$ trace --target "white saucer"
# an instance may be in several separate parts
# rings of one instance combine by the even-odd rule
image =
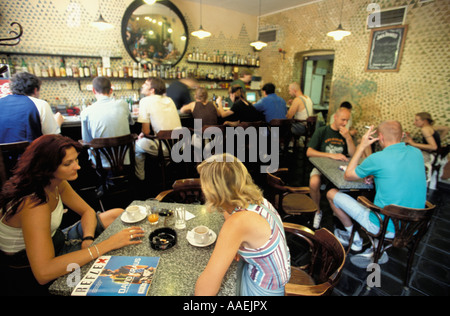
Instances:
[[[147,211],[145,207],[139,205],[140,211],[139,215],[135,218],[133,219],[129,218],[129,217],[126,211],[123,212],[121,216],[121,220],[126,223],[135,223],[140,221],[144,219],[147,215]]]
[[[188,231],[186,237],[189,243],[194,246],[199,247],[205,247],[210,245],[215,242],[215,241],[217,237],[216,233],[214,231],[210,230],[211,233],[210,240],[204,244],[200,244],[198,243],[194,240],[193,231]]]

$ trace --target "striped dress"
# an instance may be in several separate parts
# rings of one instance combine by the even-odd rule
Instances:
[[[250,280],[242,280],[243,283],[251,281],[252,286],[256,285],[261,289],[272,291],[273,290],[282,290],[284,294],[284,287],[290,278],[290,254],[287,246],[285,234],[281,219],[274,207],[265,199],[261,205],[250,205],[245,211],[252,211],[258,214],[267,220],[271,228],[271,235],[267,243],[258,249],[249,249],[242,246],[238,252],[246,263],[243,273],[243,279],[247,276]],[[244,211],[243,209],[238,209],[234,212]]]

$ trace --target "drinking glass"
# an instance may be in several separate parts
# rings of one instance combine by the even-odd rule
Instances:
[[[184,207],[177,207],[175,210],[175,228],[179,229],[183,229],[186,228],[186,211]]]
[[[155,207],[151,207],[149,211],[148,220],[149,221],[151,225],[156,225],[158,223],[159,219],[159,210]]]

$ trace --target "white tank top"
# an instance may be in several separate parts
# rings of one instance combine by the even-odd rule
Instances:
[[[4,215],[0,221],[0,250],[1,250],[7,253],[15,253],[24,249],[25,249],[25,244],[23,236],[22,228],[17,228],[9,226],[3,222]],[[51,236],[53,237],[57,229],[61,224],[64,211],[63,204],[59,195],[58,203],[56,207],[53,211],[51,215]]]

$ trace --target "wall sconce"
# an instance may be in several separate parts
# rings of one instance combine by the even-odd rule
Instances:
[[[283,60],[285,60],[285,57],[286,51],[281,48],[278,49],[279,53],[283,54]]]

